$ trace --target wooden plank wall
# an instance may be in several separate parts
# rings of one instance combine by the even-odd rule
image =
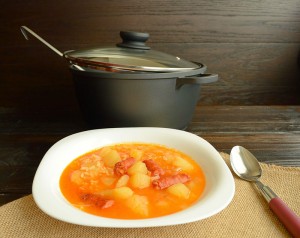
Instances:
[[[33,38],[26,42],[19,30],[20,25],[26,25],[62,51],[119,42],[119,30],[145,31],[150,33],[149,45],[153,48],[191,60],[207,64],[209,72],[220,74],[220,80],[216,83],[202,86],[200,104],[209,105],[294,105],[300,103],[300,71],[299,54],[300,48],[300,0],[265,0],[261,1],[253,0],[244,1],[226,0],[207,1],[201,0],[152,0],[148,1],[130,0],[125,1],[107,0],[84,0],[43,1],[33,0],[21,1],[17,0],[13,1],[4,0],[1,4],[0,47],[1,56],[0,101],[2,110],[36,111],[44,113],[46,117],[50,115],[49,111],[54,110],[59,111],[67,110],[70,116],[76,115],[78,108],[73,86],[71,75],[64,60]]]

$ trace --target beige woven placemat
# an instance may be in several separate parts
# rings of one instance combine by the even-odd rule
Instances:
[[[110,238],[114,237],[129,238],[137,237],[140,238],[158,237],[162,238],[169,237],[187,238],[208,237],[290,237],[286,230],[269,209],[267,204],[253,184],[242,180],[235,176],[236,191],[233,200],[226,209],[214,216],[200,221],[182,225],[152,228],[134,228],[130,229],[112,228],[103,228],[87,227],[65,223],[54,219],[43,213],[35,204],[31,195],[25,197],[12,202],[0,207],[0,238],[21,238],[57,237],[62,238],[67,237],[74,238],[78,237],[93,238]],[[262,164],[263,172],[262,181],[269,185],[299,216],[300,213],[300,168],[291,168]],[[228,164],[228,154],[220,153]]]

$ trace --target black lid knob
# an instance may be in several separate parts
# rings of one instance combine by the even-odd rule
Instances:
[[[118,43],[117,46],[120,47],[136,49],[148,50],[151,48],[147,46],[146,46],[145,42],[147,41],[149,37],[149,33],[133,32],[126,31],[122,31],[121,30],[120,35],[123,41],[122,43]]]

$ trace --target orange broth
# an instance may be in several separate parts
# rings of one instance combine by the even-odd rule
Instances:
[[[60,179],[60,189],[65,198],[74,206],[88,213],[104,217],[124,219],[137,219],[157,217],[174,213],[184,209],[190,206],[200,198],[205,186],[205,177],[203,172],[199,165],[187,155],[177,150],[159,145],[155,144],[137,143],[124,143],[103,147],[80,156],[71,162],[64,170]],[[175,175],[179,173],[189,174],[190,180],[184,183],[185,190],[187,196],[183,197],[179,194],[170,193],[169,188],[163,189],[155,189],[151,182],[148,187],[142,188],[138,188],[131,185],[131,174],[123,177],[129,177],[129,181],[122,186],[133,192],[123,198],[114,198],[114,194],[110,191],[115,191],[116,185],[121,177],[114,174],[114,167],[115,161],[124,160],[130,157],[134,157],[136,162],[151,159],[155,161],[166,173],[160,177]],[[150,177],[150,182],[157,179],[148,170],[145,175]],[[108,200],[113,204],[103,208],[103,200]],[[142,198],[135,203],[129,202],[133,197]],[[182,159],[187,162],[189,166],[181,168]],[[181,161],[177,163],[173,161]]]

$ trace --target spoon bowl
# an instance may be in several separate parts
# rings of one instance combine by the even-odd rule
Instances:
[[[258,180],[261,176],[262,174],[262,170],[260,164],[252,153],[243,147],[239,146],[234,146],[231,152],[230,159],[230,161],[232,168],[237,175],[241,178],[248,181],[254,182]]]

